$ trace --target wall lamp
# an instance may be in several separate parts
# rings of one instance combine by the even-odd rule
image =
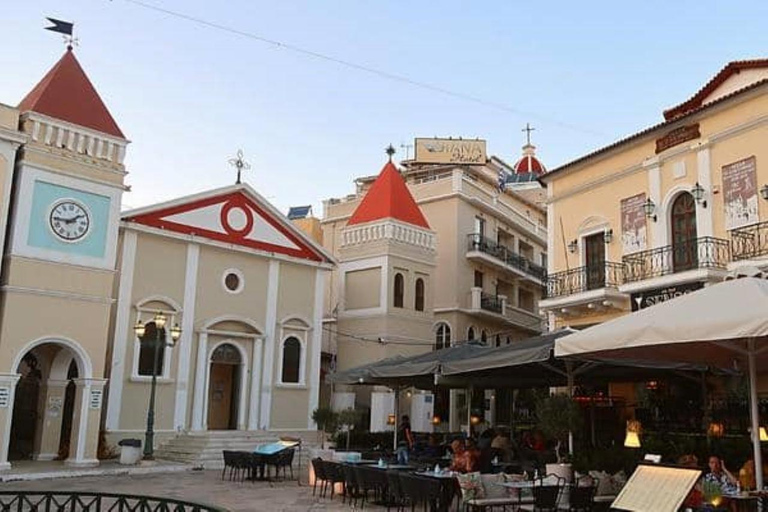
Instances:
[[[604,231],[604,241],[606,244],[610,244],[613,240],[613,231],[612,229],[608,229]]]
[[[652,199],[648,198],[643,205],[644,210],[646,218],[651,218],[655,223],[657,220],[657,215],[655,214],[656,206]]]
[[[768,200],[768,184],[766,184],[761,187],[760,192],[761,195],[764,200]]]
[[[578,243],[576,239],[573,239],[568,245],[568,249],[570,253],[574,253],[577,251],[578,247]]]
[[[705,190],[697,181],[694,186],[691,190],[691,193],[697,203],[701,204],[703,208],[707,208],[707,202],[704,198]]]

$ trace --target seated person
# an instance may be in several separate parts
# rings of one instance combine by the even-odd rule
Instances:
[[[704,481],[719,485],[723,494],[733,494],[736,490],[737,481],[736,479],[725,466],[724,462],[718,455],[711,455],[708,460],[709,472],[704,477]]]
[[[756,479],[754,459],[751,457],[742,467],[739,472],[739,482],[744,490],[756,490]],[[762,453],[762,461],[764,480],[766,475],[768,475],[768,453]]]
[[[510,436],[509,431],[500,431],[493,439],[491,443],[491,448],[495,450],[499,455],[499,459],[503,462],[511,462],[514,458],[514,453]]]
[[[465,450],[463,441],[459,439],[455,439],[450,445],[453,456],[452,457],[452,462],[449,468],[452,471],[462,472],[466,472]]]
[[[465,450],[464,454],[465,460],[465,469],[466,473],[480,471],[480,459],[481,453],[474,439],[468,438],[465,443]]]
[[[495,436],[495,431],[491,428],[484,430],[479,437],[477,445],[481,451],[485,450],[491,447],[492,441]]]
[[[704,497],[700,480],[698,481],[683,502],[683,507],[686,508],[698,509],[702,506]],[[695,469],[699,468],[697,456],[690,454],[681,456],[677,461],[678,466]]]

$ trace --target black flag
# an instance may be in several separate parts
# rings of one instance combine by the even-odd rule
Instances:
[[[73,32],[73,23],[55,19],[51,18],[45,18],[49,21],[54,25],[47,27],[43,27],[48,30],[72,36]]]

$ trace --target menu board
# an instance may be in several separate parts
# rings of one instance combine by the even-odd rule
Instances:
[[[621,216],[622,240],[623,254],[628,254],[646,249],[647,237],[647,226],[644,206],[646,199],[646,194],[642,193],[621,200]]]
[[[758,222],[758,203],[756,169],[756,158],[753,156],[722,167],[722,177],[725,208],[725,226],[728,230]]]
[[[680,507],[700,476],[702,471],[696,469],[671,467],[640,464],[612,504],[611,508],[635,512],[676,512]]]

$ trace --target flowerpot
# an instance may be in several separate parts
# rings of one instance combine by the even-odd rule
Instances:
[[[552,464],[546,464],[546,475],[553,474],[565,479],[566,483],[571,483],[573,480],[573,471],[572,464],[568,463],[556,463]]]

